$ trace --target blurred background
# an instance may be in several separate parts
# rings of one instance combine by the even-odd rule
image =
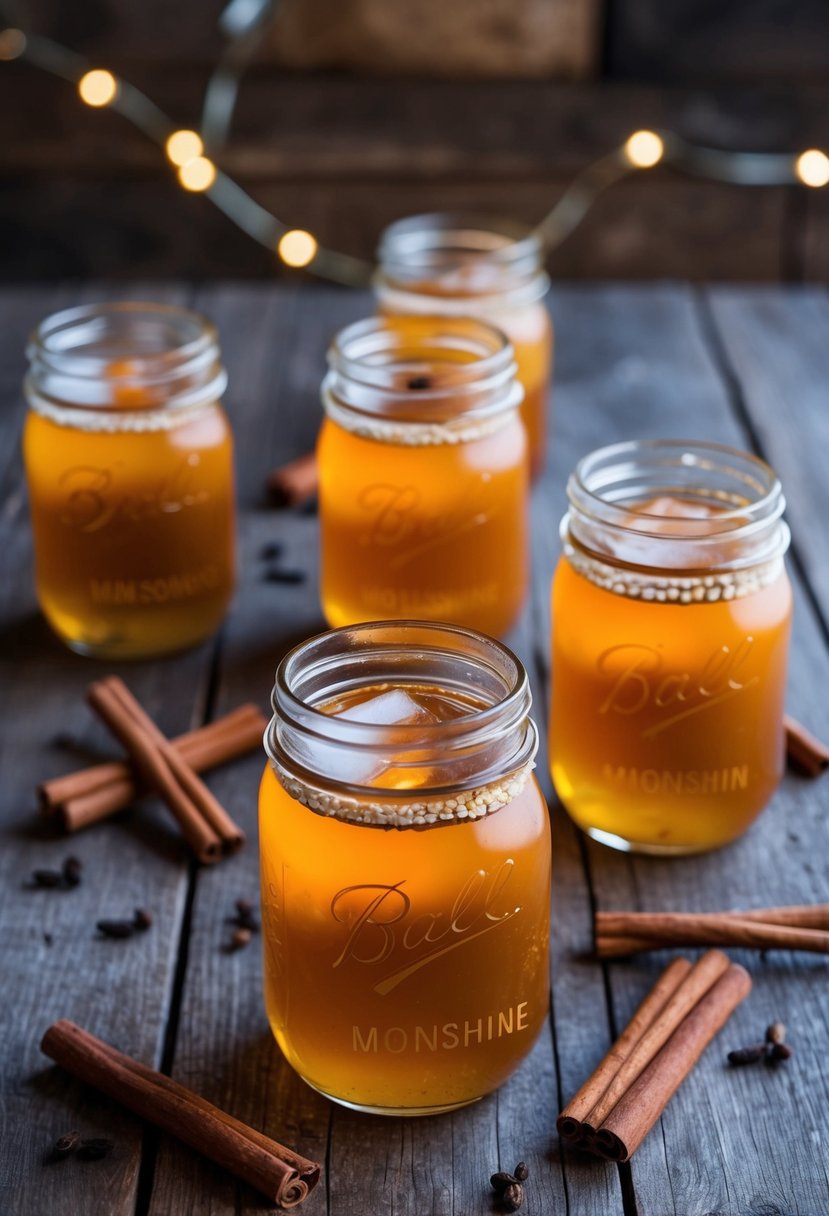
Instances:
[[[398,216],[437,209],[473,209],[538,222],[580,170],[642,127],[663,127],[716,148],[795,153],[807,147],[829,148],[829,2],[818,0],[281,0],[259,28],[226,145],[215,153],[216,162],[288,225],[309,229],[324,243],[354,255],[372,256],[381,227]],[[206,198],[183,192],[159,149],[115,112],[85,108],[74,87],[19,60],[0,63],[0,262],[6,280],[82,277],[271,277],[281,272],[277,259],[236,229]],[[829,281],[829,192],[791,184],[747,187],[695,178],[663,166],[629,177],[602,195],[578,229],[550,255],[549,268],[557,278],[675,278],[742,281]],[[255,1],[180,0],[35,0],[0,5],[3,23],[55,39],[139,86],[182,127],[197,127],[208,77],[227,44],[227,29],[257,8]]]

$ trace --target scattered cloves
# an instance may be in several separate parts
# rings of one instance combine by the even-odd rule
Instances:
[[[105,937],[116,939],[124,939],[132,936],[136,929],[135,921],[121,920],[110,920],[104,919],[97,922],[97,930]]]
[[[755,1063],[763,1060],[770,1065],[790,1058],[793,1053],[791,1047],[784,1042],[786,1034],[786,1027],[782,1022],[776,1021],[766,1027],[764,1042],[746,1046],[728,1053],[728,1062],[734,1065],[742,1065]]]
[[[77,1157],[82,1160],[100,1160],[109,1154],[112,1150],[114,1146],[114,1142],[108,1139],[102,1138],[94,1138],[82,1140],[77,1148],[76,1153]]]
[[[529,1168],[524,1161],[520,1161],[515,1167],[513,1172],[516,1180],[523,1183],[529,1176]]]
[[[61,1136],[54,1144],[51,1155],[53,1160],[60,1160],[64,1159],[76,1151],[81,1142],[80,1133],[76,1131],[71,1131]]]
[[[499,1192],[503,1192],[507,1186],[519,1181],[515,1175],[505,1171],[500,1171],[493,1174],[490,1179],[491,1184],[494,1189]]]

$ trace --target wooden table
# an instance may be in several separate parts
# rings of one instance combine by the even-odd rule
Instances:
[[[551,1022],[523,1067],[497,1094],[455,1115],[412,1121],[359,1116],[328,1103],[296,1078],[276,1050],[264,1018],[259,949],[225,952],[235,898],[257,896],[255,821],[260,755],[219,772],[209,782],[252,837],[242,854],[209,870],[194,868],[164,808],[149,801],[69,841],[56,835],[35,810],[34,784],[113,747],[82,702],[85,685],[105,667],[68,653],[53,639],[37,613],[31,582],[30,536],[19,444],[24,339],[39,317],[73,302],[134,295],[193,304],[219,322],[230,379],[228,402],[238,443],[241,583],[232,614],[215,642],[171,660],[133,664],[120,670],[165,731],[175,734],[251,698],[266,706],[275,665],[288,646],[323,627],[317,600],[317,519],[307,512],[264,509],[261,489],[268,468],[310,447],[319,419],[318,390],[326,342],[337,327],[370,311],[368,297],[309,285],[21,288],[0,293],[0,434],[0,670],[2,674],[0,907],[2,1100],[0,1214],[236,1215],[267,1210],[257,1194],[50,1066],[37,1047],[47,1024],[67,1016],[142,1060],[160,1067],[241,1118],[325,1163],[325,1179],[304,1207],[307,1216],[471,1214],[493,1211],[488,1175],[524,1157],[532,1169],[524,1211],[530,1214],[677,1216],[825,1213],[829,1204],[829,966],[821,956],[741,953],[755,980],[755,990],[679,1092],[630,1165],[614,1166],[563,1152],[554,1133],[555,1113],[590,1072],[666,960],[658,954],[602,967],[588,957],[592,907],[696,909],[829,900],[829,781],[787,777],[758,824],[736,845],[708,856],[671,861],[628,858],[583,839],[554,800],[540,763],[555,822]],[[556,560],[565,476],[581,453],[612,440],[657,435],[708,438],[758,450],[776,466],[787,489],[794,543],[790,562],[797,598],[788,708],[815,730],[827,734],[829,587],[829,407],[829,295],[822,290],[692,290],[683,286],[578,287],[552,292],[558,345],[549,472],[534,493],[534,593],[513,642],[534,674],[537,718],[546,718],[549,580]],[[796,1054],[784,1068],[728,1069],[725,1050],[755,1039],[777,1018],[787,1023]],[[43,1164],[54,1138],[71,1128],[115,1139],[113,1154],[98,1163]],[[23,889],[29,871],[58,864],[71,852],[85,864],[83,885],[66,892]],[[97,939],[96,919],[129,915],[137,905],[153,910],[153,929],[126,942]],[[299,584],[265,582],[262,547],[271,540],[284,545],[283,565],[306,574]]]

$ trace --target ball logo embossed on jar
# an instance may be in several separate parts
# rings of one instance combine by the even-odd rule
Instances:
[[[466,1105],[498,1086],[526,1055],[547,1015],[550,856],[548,813],[531,773],[538,735],[527,713],[530,701],[527,677],[516,658],[492,639],[452,626],[407,621],[371,623],[331,632],[300,646],[282,662],[274,691],[274,717],[265,738],[270,761],[261,785],[260,821],[266,1004],[271,1027],[287,1059],[310,1084],[335,1100],[359,1109],[388,1114],[427,1114]]]
[[[525,433],[517,412],[521,396],[511,349],[504,336],[487,325],[467,319],[379,318],[351,325],[333,340],[322,394],[326,415],[318,446],[321,559],[321,600],[327,620],[335,627],[379,617],[446,619],[500,636],[509,629],[521,609],[528,582],[528,477]]]
[[[117,304],[76,308],[46,319],[32,337],[28,350],[31,366],[24,386],[30,407],[24,434],[24,452],[31,507],[37,593],[44,615],[63,641],[81,653],[126,658],[169,652],[200,641],[218,628],[235,585],[235,515],[231,432],[219,400],[227,382],[213,325],[197,314],[162,305]]]
[[[590,835],[617,848],[656,853],[684,853],[710,849],[731,841],[747,828],[772,795],[783,770],[783,708],[792,597],[782,558],[788,544],[781,488],[771,468],[750,455],[711,444],[670,440],[623,444],[594,453],[579,463],[567,486],[571,509],[562,524],[564,551],[553,585],[553,668],[550,746],[552,776],[566,809]]]

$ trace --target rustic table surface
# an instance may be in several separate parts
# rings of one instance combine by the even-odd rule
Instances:
[[[219,1105],[324,1165],[324,1180],[303,1207],[308,1216],[474,1214],[494,1211],[488,1175],[524,1157],[531,1169],[524,1212],[657,1216],[825,1214],[829,1206],[829,963],[819,956],[739,953],[754,977],[754,991],[675,1097],[630,1165],[610,1165],[563,1150],[554,1132],[557,1111],[588,1075],[666,961],[661,954],[603,966],[589,957],[593,907],[687,910],[829,900],[829,781],[787,777],[760,821],[736,845],[706,857],[661,861],[624,857],[583,839],[556,803],[540,761],[554,825],[551,1017],[527,1062],[498,1093],[470,1108],[438,1118],[397,1121],[354,1114],[329,1103],[297,1079],[274,1046],[263,1011],[259,949],[225,952],[235,898],[257,898],[256,791],[263,758],[255,755],[210,777],[211,786],[249,833],[249,847],[210,870],[194,867],[165,808],[149,800],[68,842],[35,811],[34,784],[113,748],[84,705],[84,687],[105,668],[64,651],[37,614],[31,580],[31,545],[19,444],[24,340],[33,324],[60,306],[103,298],[158,298],[199,307],[218,323],[231,380],[227,400],[238,443],[241,573],[235,605],[219,638],[178,658],[125,666],[120,671],[167,734],[178,733],[251,698],[266,707],[275,665],[288,646],[323,628],[317,597],[317,519],[309,511],[266,509],[261,491],[267,469],[310,448],[319,421],[318,390],[326,344],[336,327],[371,311],[368,296],[317,287],[137,285],[5,289],[0,295],[0,715],[2,846],[0,853],[0,1214],[234,1215],[268,1210],[261,1196],[51,1066],[38,1047],[48,1024],[64,1016],[189,1085]],[[787,489],[797,603],[788,702],[790,711],[818,732],[829,733],[829,475],[829,294],[821,289],[707,290],[659,286],[570,286],[551,293],[558,339],[549,466],[534,494],[533,596],[512,641],[534,674],[537,718],[544,720],[549,666],[548,586],[556,558],[566,475],[579,456],[602,443],[642,436],[694,436],[755,449],[773,462]],[[797,1050],[786,1067],[731,1070],[723,1063],[727,1048],[755,1040],[767,1022],[780,1018]],[[98,1163],[45,1164],[50,1144],[70,1128],[115,1139],[115,1151]],[[83,861],[84,881],[72,892],[24,889],[31,870],[56,865],[71,851]],[[96,919],[129,915],[137,905],[153,910],[153,929],[125,942],[97,938]],[[282,565],[305,576],[296,583],[266,581],[262,550],[272,540],[284,546]]]

